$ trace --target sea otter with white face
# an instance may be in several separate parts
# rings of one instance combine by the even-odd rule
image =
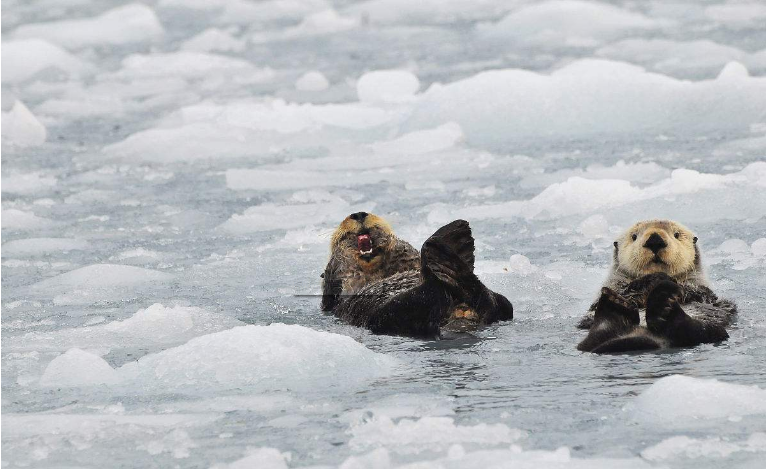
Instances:
[[[452,331],[464,331],[500,320],[513,319],[512,304],[504,297],[487,289],[474,274],[474,242],[468,222],[457,220],[439,229],[424,243],[420,253],[408,243],[396,237],[388,223],[378,216],[364,212],[356,212],[343,220],[332,236],[330,259],[323,274],[322,309],[353,325],[365,327],[375,333],[403,335],[429,338],[439,336],[442,327]]]
[[[715,343],[728,339],[726,328],[736,316],[735,303],[719,299],[710,288],[702,270],[697,238],[689,229],[679,223],[668,220],[651,220],[636,223],[615,241],[612,269],[599,297],[578,327],[590,330],[587,336],[578,346],[578,350],[599,353],[613,353],[699,345],[703,343]]]

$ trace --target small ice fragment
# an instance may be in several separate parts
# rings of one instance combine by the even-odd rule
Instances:
[[[305,73],[296,81],[295,86],[298,91],[319,91],[326,90],[329,86],[329,82],[325,76],[319,71],[310,71]]]
[[[412,97],[420,89],[420,83],[417,77],[411,72],[404,70],[379,70],[366,73],[360,77],[357,83],[357,93],[360,101],[365,102],[396,102],[406,100]]]
[[[766,238],[760,238],[753,242],[750,249],[753,255],[758,257],[762,257],[766,256]]]
[[[2,113],[2,133],[3,143],[8,142],[21,147],[35,146],[40,145],[45,142],[47,135],[47,130],[22,102],[17,100],[10,111]]]
[[[117,373],[107,362],[97,355],[73,347],[65,353],[52,360],[46,368],[40,380],[40,385],[46,387],[72,387],[91,386],[103,384],[116,384],[119,380]]]

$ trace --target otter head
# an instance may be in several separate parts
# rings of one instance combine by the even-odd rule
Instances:
[[[696,245],[697,239],[689,229],[678,223],[668,220],[651,220],[637,223],[620,236],[618,240],[614,242],[615,249],[614,260],[616,268],[631,277],[636,278],[649,274],[661,272],[665,273],[679,281],[684,281],[688,278],[695,277],[701,274],[699,252]]]
[[[354,259],[365,269],[376,265],[380,262],[381,256],[395,240],[392,228],[385,220],[375,215],[364,212],[357,212],[346,217],[335,231],[332,237],[331,248],[333,252],[340,251],[347,257]]]

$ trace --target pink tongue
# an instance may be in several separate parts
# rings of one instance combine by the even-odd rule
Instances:
[[[369,235],[368,234],[364,234],[362,235],[358,235],[358,247],[360,251],[364,252],[368,251],[372,249],[372,243]]]

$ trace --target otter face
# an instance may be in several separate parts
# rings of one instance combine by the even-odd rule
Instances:
[[[696,270],[698,262],[696,244],[697,239],[689,229],[678,223],[668,220],[651,220],[637,223],[628,230],[615,242],[616,258],[619,268],[627,273],[638,277],[652,273],[663,272],[675,278],[683,276]]]
[[[386,221],[376,215],[363,212],[357,212],[350,215],[343,220],[332,236],[331,251],[341,250],[346,256],[356,259],[363,267],[379,261],[379,256],[388,248],[394,237],[392,229]]]

